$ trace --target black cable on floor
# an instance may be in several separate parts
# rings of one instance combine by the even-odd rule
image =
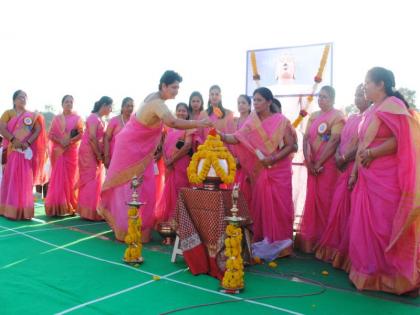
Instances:
[[[280,273],[273,271],[271,273],[277,274],[283,277],[290,277],[299,278],[305,282],[308,282],[317,286],[321,287],[321,290],[314,292],[301,294],[281,295],[269,295],[236,299],[238,300],[223,300],[218,302],[206,303],[194,305],[187,306],[171,310],[160,314],[161,315],[171,314],[188,310],[224,304],[235,303],[247,301],[254,301],[267,299],[284,298],[300,298],[319,295],[323,294],[327,290],[324,284],[318,281],[313,280],[304,278],[298,275],[298,273]]]

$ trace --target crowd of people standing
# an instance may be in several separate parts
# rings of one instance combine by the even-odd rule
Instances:
[[[123,100],[120,113],[106,124],[104,118],[112,112],[113,100],[105,95],[99,99],[85,122],[73,110],[73,96],[67,95],[62,98],[62,113],[55,117],[47,133],[42,115],[26,110],[27,93],[20,90],[13,94],[13,108],[4,112],[0,120],[0,132],[3,138],[3,177],[0,193],[0,215],[13,220],[28,220],[34,216],[33,186],[45,183],[44,164],[48,155],[52,167],[45,207],[48,216],[78,215],[84,219],[95,221],[105,219],[114,231],[116,239],[123,241],[127,233],[127,202],[131,195],[130,181],[134,175],[142,176],[143,182],[139,190],[141,200],[147,203],[142,210],[143,242],[148,242],[155,224],[174,220],[177,196],[180,189],[189,186],[186,171],[192,154],[206,138],[211,128],[215,128],[237,160],[238,170],[236,177],[250,209],[254,242],[265,240],[269,242],[290,240],[290,244],[278,256],[289,256],[294,248],[309,253],[349,273],[350,279],[359,290],[377,290],[400,294],[419,290],[420,282],[420,114],[409,107],[403,96],[396,90],[393,72],[376,66],[367,72],[364,83],[357,87],[354,101],[360,113],[347,117],[335,107],[335,89],[324,85],[318,95],[319,110],[310,114],[302,143],[297,143],[296,131],[287,117],[281,113],[281,105],[268,88],[261,87],[255,90],[252,96],[240,95],[237,102],[239,118],[223,106],[221,87],[211,86],[206,109],[201,92],[192,92],[188,103],[178,103],[174,116],[164,102],[176,97],[182,77],[174,71],[166,71],[161,78],[158,91],[151,94],[134,110],[134,100],[128,97]],[[292,157],[301,145],[308,174],[306,201],[298,228],[294,231],[295,212],[292,196]]]

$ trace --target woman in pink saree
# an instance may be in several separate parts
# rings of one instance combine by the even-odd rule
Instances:
[[[253,223],[254,241],[260,241],[266,239],[270,242],[288,240],[292,243],[294,214],[291,179],[292,174],[290,154],[294,151],[294,141],[292,133],[292,126],[286,117],[276,112],[272,104],[273,96],[270,90],[266,88],[259,88],[253,92],[255,112],[252,112],[241,128],[232,135],[221,133],[222,141],[232,144],[238,144],[235,148],[242,166],[250,176],[252,193],[251,212]],[[284,256],[290,254],[292,249],[291,245],[278,254]]]
[[[412,291],[417,294],[420,287],[420,228],[420,174],[419,170],[420,152],[420,123],[407,108],[404,98],[395,89],[395,80],[392,72],[384,68],[376,67],[368,71],[365,82],[366,97],[374,103],[366,113],[359,129],[359,146],[355,166],[348,185],[354,188],[351,202],[349,255],[351,262],[350,279],[359,290],[377,290],[400,294]]]
[[[148,203],[141,208],[143,237],[144,242],[150,241],[150,233],[154,224],[155,192],[155,176],[153,170],[153,157],[161,138],[163,123],[169,127],[179,129],[190,129],[200,127],[207,127],[211,125],[207,120],[194,121],[190,120],[177,119],[172,115],[164,102],[169,99],[174,99],[178,92],[179,84],[182,80],[178,73],[171,71],[166,71],[160,79],[159,91],[148,96],[121,132],[117,135],[114,152],[114,156],[110,164],[105,181],[102,188],[100,212],[114,231],[117,240],[123,241],[127,232],[128,219],[126,202],[130,200],[132,192],[130,186],[133,176],[143,177],[143,183],[139,188],[140,201]]]
[[[334,156],[340,139],[340,134],[345,122],[343,113],[333,108],[335,96],[335,92],[333,88],[329,86],[323,86],[319,92],[318,103],[321,110],[311,114],[303,140],[303,151],[308,172],[307,189],[306,199],[301,221],[296,236],[295,243],[295,247],[306,253],[313,253],[316,245],[317,245],[326,226],[339,172],[335,164]]]
[[[355,95],[355,104],[360,112],[349,117],[342,131],[340,139],[340,143],[336,151],[335,158],[336,164],[341,173],[337,181],[335,190],[329,214],[328,222],[323,233],[316,251],[316,258],[332,263],[335,268],[339,268],[349,272],[350,268],[350,262],[348,257],[349,237],[349,231],[348,224],[350,212],[351,196],[351,192],[348,188],[348,183],[353,167],[358,145],[358,128],[363,116],[363,113],[369,108],[370,102],[366,100],[362,83],[357,88]]]
[[[239,183],[242,193],[247,201],[249,209],[251,206],[251,200],[252,192],[250,184],[250,179],[247,171],[243,168],[241,166],[240,160],[235,150],[236,146],[231,146],[232,153],[236,157],[237,161],[237,167],[235,183]],[[234,127],[235,131],[240,130],[243,125],[248,118],[251,112],[251,100],[249,96],[245,95],[240,95],[237,101],[238,111],[240,116],[234,118]]]
[[[189,152],[192,146],[192,134],[193,130],[188,130],[188,131],[170,128],[168,128],[166,134],[165,141],[163,145],[163,157],[166,167],[164,188],[159,200],[158,201],[155,213],[157,223],[167,223],[171,224],[174,220],[177,197],[180,189],[184,187],[188,187],[189,183],[187,175],[187,168],[191,159]],[[179,103],[176,107],[176,118],[187,120],[189,119],[188,105],[184,103]]]
[[[40,179],[45,162],[46,142],[45,129],[43,117],[39,114],[28,111],[25,109],[27,98],[26,92],[19,90],[14,93],[13,98],[14,108],[3,113],[0,122],[0,131],[3,138],[3,147],[7,155],[7,160],[1,185],[0,204],[0,214],[10,219],[17,220],[30,220],[34,215],[34,205],[33,188],[35,181]]]
[[[104,165],[108,169],[110,161],[112,157],[113,151],[115,144],[116,135],[124,128],[126,124],[129,120],[134,108],[134,103],[132,98],[128,97],[125,97],[122,102],[121,111],[120,115],[111,118],[107,126],[104,139]]]
[[[100,100],[96,102],[91,114],[86,121],[86,129],[83,135],[79,150],[79,171],[80,175],[79,184],[79,191],[77,212],[81,218],[93,221],[99,221],[104,219],[97,213],[100,199],[101,186],[103,182],[105,169],[103,163],[104,158],[103,153],[103,140],[105,132],[105,124],[101,118],[110,114],[112,107],[113,100],[107,96],[103,96]]]
[[[234,117],[233,112],[229,110],[224,108],[222,104],[222,98],[221,89],[218,85],[214,85],[210,87],[209,93],[209,97],[208,106],[207,110],[202,112],[199,119],[209,119],[213,124],[214,128],[222,132],[227,133],[232,133],[235,131],[234,124]],[[200,142],[203,143],[206,139],[208,135],[210,128],[201,128],[197,133],[200,139]]]
[[[70,95],[65,95],[62,100],[63,113],[57,116],[53,119],[49,133],[50,145],[50,159],[52,168],[49,188],[45,202],[45,209],[47,216],[61,216],[69,214],[71,215],[75,213],[77,206],[77,202],[78,192],[77,187],[78,175],[78,151],[80,142],[83,132],[83,123],[81,117],[72,111],[73,107],[73,97]]]
[[[190,94],[188,109],[190,114],[190,119],[193,120],[198,120],[203,111],[204,107],[204,103],[203,98],[201,93],[197,91],[195,91]]]

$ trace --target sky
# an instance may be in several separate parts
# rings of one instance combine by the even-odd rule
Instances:
[[[20,88],[28,93],[28,109],[42,111],[46,105],[53,105],[57,111],[61,108],[61,97],[66,94],[74,95],[74,109],[86,118],[93,107],[94,102],[104,95],[114,98],[114,108],[117,112],[124,97],[132,96],[138,106],[148,93],[155,92],[161,75],[167,68],[179,72],[183,78],[178,97],[169,103],[172,109],[177,102],[187,102],[191,92],[198,89],[207,101],[209,87],[215,83],[221,86],[224,106],[236,111],[237,96],[245,92],[246,66],[246,54],[248,50],[332,42],[334,46],[333,64],[336,93],[336,107],[343,108],[352,103],[355,87],[363,81],[367,70],[374,66],[382,66],[392,70],[395,74],[397,86],[420,91],[420,82],[418,78],[420,49],[417,24],[418,14],[415,1],[338,1],[260,0],[256,1],[198,0],[155,0],[151,1],[125,0],[0,0],[0,112],[12,107],[12,93]]]

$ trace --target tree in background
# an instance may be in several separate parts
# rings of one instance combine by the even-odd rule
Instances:
[[[404,96],[404,97],[409,104],[409,106],[417,110],[415,102],[416,100],[416,91],[408,89],[409,88],[401,88],[397,90]]]
[[[349,104],[351,105],[346,106],[344,110],[345,114],[348,116],[355,114],[357,114],[359,111],[357,107],[353,104]]]
[[[41,113],[44,116],[46,128],[47,132],[49,130],[53,119],[55,115],[54,112],[55,112],[55,108],[54,105],[46,105],[45,104],[43,112],[42,110]]]
[[[397,90],[404,96],[404,97],[409,104],[410,107],[419,110],[419,108],[417,108],[415,103],[416,99],[416,91],[406,88],[401,88]],[[349,116],[353,114],[355,114],[359,112],[357,108],[354,104],[353,104],[346,106],[344,110],[346,115]]]

